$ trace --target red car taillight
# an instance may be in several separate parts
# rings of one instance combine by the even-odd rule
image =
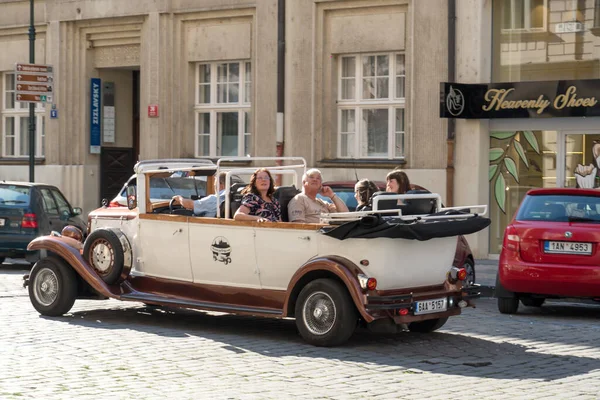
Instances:
[[[516,229],[513,225],[508,225],[505,232],[503,243],[503,248],[509,251],[519,252],[520,248],[520,242],[521,240]]]
[[[24,228],[38,228],[38,225],[36,215],[33,213],[26,213],[25,215],[24,213],[21,223],[21,227]]]

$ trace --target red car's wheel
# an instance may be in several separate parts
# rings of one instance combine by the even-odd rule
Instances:
[[[519,299],[517,297],[511,298],[507,298],[499,297],[497,301],[498,309],[500,313],[507,314],[514,314],[517,312],[519,303]]]

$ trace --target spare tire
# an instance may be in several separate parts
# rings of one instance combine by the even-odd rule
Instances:
[[[91,233],[87,238],[85,242],[83,256],[90,265],[107,284],[115,284],[125,279],[128,274],[131,267],[131,247],[126,237],[120,230],[112,229],[98,229]]]

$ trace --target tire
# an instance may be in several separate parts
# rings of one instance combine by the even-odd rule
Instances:
[[[520,299],[520,300],[523,305],[530,307],[540,307],[544,304],[545,300],[545,298],[540,298],[524,297]]]
[[[98,229],[90,234],[86,240],[84,246],[84,259],[90,264],[106,284],[114,284],[119,281],[124,265],[124,252],[123,247],[119,238],[113,231],[106,229]]]
[[[37,262],[31,271],[28,288],[30,300],[35,309],[41,314],[47,316],[60,316],[68,312],[72,307],[75,301],[77,294],[77,279],[74,270],[60,259],[53,257],[47,257]]]
[[[354,333],[358,320],[357,310],[345,286],[338,282],[330,279],[317,279],[307,284],[300,292],[295,307],[296,326],[304,340],[310,344],[317,346],[335,346],[346,342]]]
[[[467,277],[464,282],[464,287],[468,287],[471,286],[476,283],[476,279],[475,266],[474,261],[469,258],[468,257],[463,265],[463,268],[465,268],[467,272]]]
[[[516,297],[512,298],[502,297],[498,297],[497,304],[499,312],[505,314],[514,314],[517,312],[519,303],[519,299]]]
[[[447,321],[449,317],[440,318],[410,323],[407,328],[412,332],[425,333],[429,333],[434,331],[442,327]]]

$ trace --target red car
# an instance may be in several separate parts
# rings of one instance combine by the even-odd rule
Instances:
[[[475,284],[475,264],[473,255],[469,245],[464,236],[460,235],[458,239],[457,247],[453,264],[455,266],[465,268],[467,271],[467,277],[464,284],[469,286]],[[357,202],[354,196],[354,188],[357,181],[331,181],[322,183],[325,186],[330,186],[335,193],[345,202],[351,212],[357,208]],[[374,181],[382,192],[386,190],[386,182],[380,181]],[[428,190],[418,185],[411,184],[411,188],[414,190]]]
[[[513,314],[517,312],[520,301],[523,305],[539,307],[543,304],[546,298],[590,298],[600,302],[600,191],[589,189],[559,188],[530,190],[523,200],[515,216],[505,231],[499,265],[496,287],[496,295],[498,299],[498,308],[501,313]]]

